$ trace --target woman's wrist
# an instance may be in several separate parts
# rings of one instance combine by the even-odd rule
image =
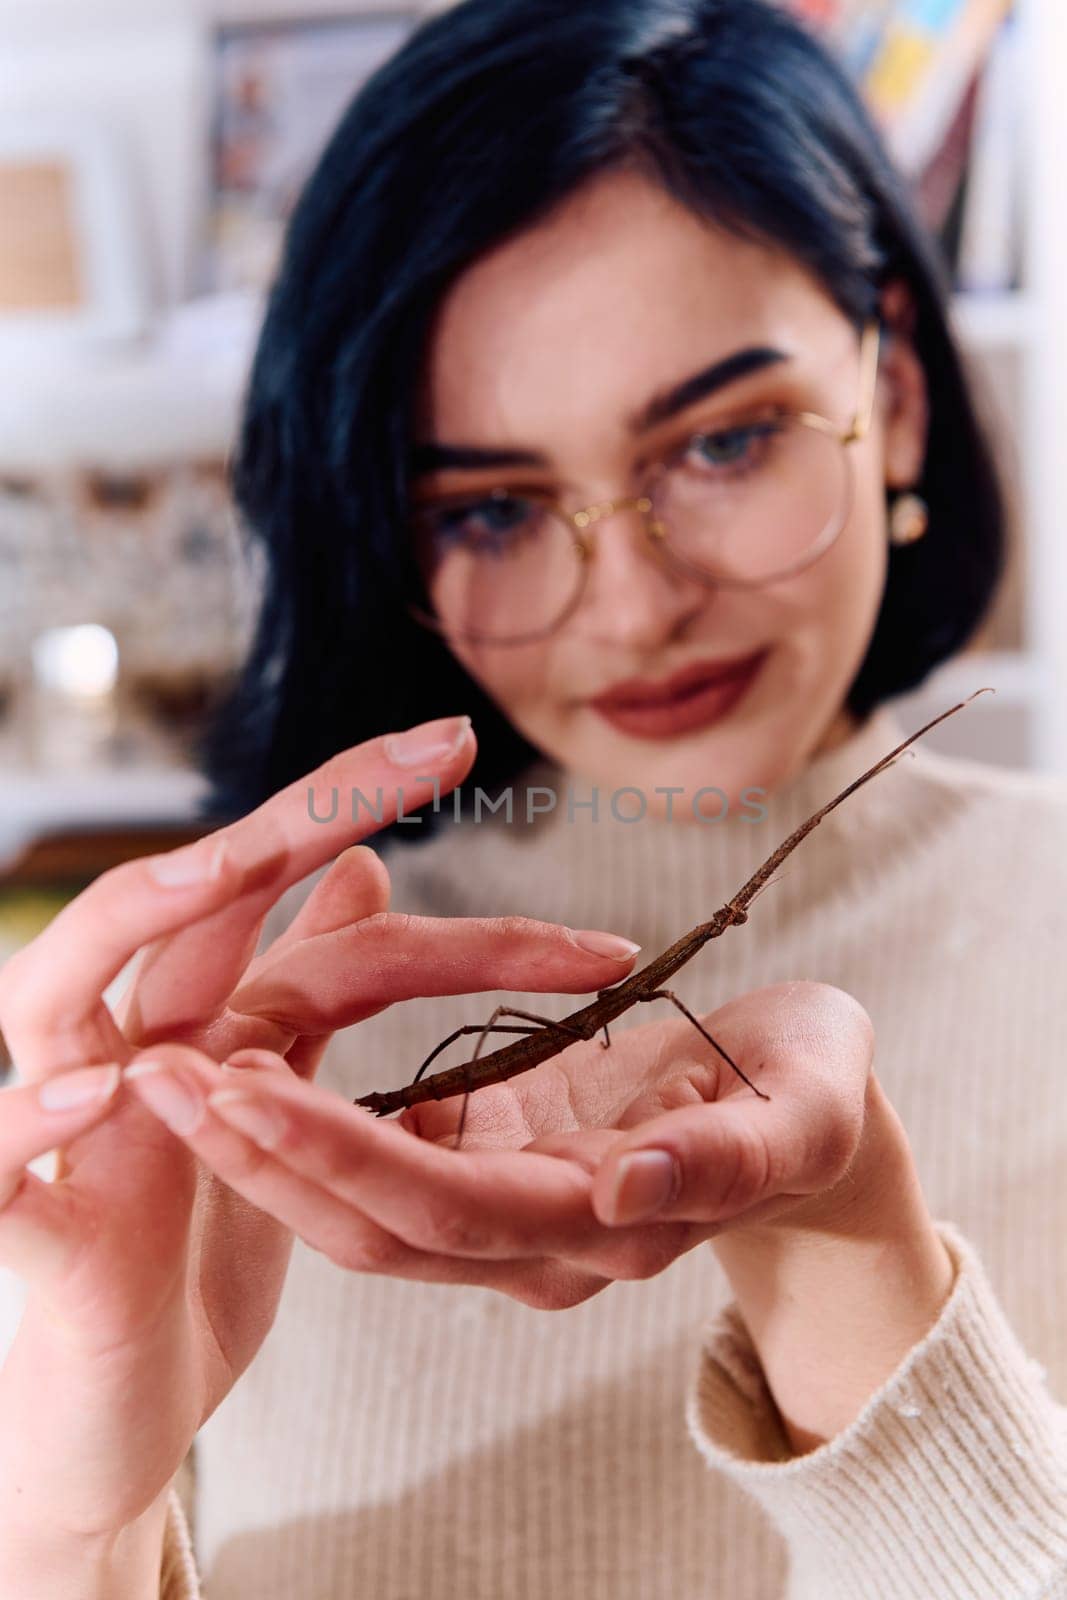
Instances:
[[[20,1600],[159,1600],[169,1487],[136,1522],[109,1535],[76,1536],[60,1528],[29,1528],[13,1519],[9,1510],[0,1509],[0,1594],[18,1596]]]
[[[727,1228],[711,1242],[726,1272],[795,1454],[806,1454],[842,1431],[935,1323],[951,1291],[954,1267],[930,1217],[903,1127],[872,1073],[869,1081],[864,1133],[850,1172],[835,1188],[763,1223]]]

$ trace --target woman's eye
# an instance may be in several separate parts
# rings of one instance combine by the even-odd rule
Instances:
[[[511,495],[495,495],[481,500],[433,508],[426,517],[428,528],[439,551],[459,546],[481,553],[498,553],[507,550],[525,535],[536,530],[539,509],[532,501]]]
[[[696,435],[690,440],[685,453],[685,462],[702,469],[712,469],[722,472],[751,469],[760,464],[779,429],[779,424],[772,419],[728,427]]]

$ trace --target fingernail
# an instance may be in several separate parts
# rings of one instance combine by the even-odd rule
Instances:
[[[618,936],[595,930],[571,930],[571,936],[576,944],[587,952],[622,961],[629,960],[642,949],[640,945]]]
[[[226,841],[209,838],[189,846],[151,858],[147,862],[148,870],[157,883],[165,887],[184,887],[207,882],[219,876],[227,848]]]
[[[457,754],[467,739],[471,726],[470,716],[463,716],[436,720],[385,738],[384,748],[387,758],[396,765],[408,767],[424,764],[440,763]]]
[[[610,1207],[610,1221],[617,1224],[628,1224],[648,1219],[661,1210],[676,1194],[680,1176],[676,1161],[670,1153],[660,1150],[646,1150],[623,1156],[619,1161]]]
[[[204,1098],[198,1087],[187,1078],[179,1075],[165,1063],[142,1059],[124,1070],[124,1078],[138,1082],[138,1096],[161,1121],[176,1134],[185,1136],[197,1130],[203,1118]]]
[[[275,1149],[287,1131],[288,1121],[276,1107],[239,1091],[222,1090],[212,1094],[208,1101],[209,1108],[227,1124],[248,1137],[258,1146],[267,1150]]]
[[[38,1103],[43,1110],[62,1111],[89,1104],[94,1101],[103,1101],[113,1095],[121,1079],[121,1068],[116,1064],[80,1069],[53,1077],[42,1083],[38,1091]]]

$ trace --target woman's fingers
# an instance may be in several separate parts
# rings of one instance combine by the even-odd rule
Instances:
[[[294,919],[273,942],[269,951],[252,962],[245,977],[253,978],[266,960],[305,938],[388,909],[390,879],[384,864],[370,847],[359,845],[344,851],[316,884]],[[329,1037],[304,1038],[294,1035],[295,1030],[234,1012],[231,999],[220,1013],[185,1035],[187,1041],[217,1060],[232,1059],[234,1053],[250,1045],[285,1054],[294,1072],[303,1077],[313,1077],[327,1045]],[[123,1020],[127,1034],[136,1043],[140,1043],[143,1030],[130,1011]]]
[[[475,1210],[464,1202],[465,1225],[455,1222],[457,1166],[440,1150],[427,1160],[427,1148],[395,1126],[378,1122],[321,1089],[296,1084],[296,1095],[285,1093],[285,1062],[269,1062],[264,1052],[243,1052],[249,1067],[231,1073],[185,1046],[163,1046],[152,1056],[139,1057],[124,1070],[131,1091],[189,1145],[231,1188],[347,1270],[391,1275],[420,1281],[476,1284],[499,1289],[532,1306],[557,1307],[578,1304],[611,1280],[583,1265],[551,1260],[532,1247],[469,1253],[453,1247],[464,1241],[463,1228],[478,1226]],[[383,1214],[375,1217],[362,1192],[353,1196],[355,1174],[375,1166],[370,1188],[386,1198]],[[575,1166],[576,1183],[564,1183],[568,1203],[589,1178]],[[356,1149],[344,1137],[354,1123],[368,1138]],[[443,1235],[453,1248],[442,1248],[438,1218],[444,1218]],[[400,1216],[412,1238],[391,1224]],[[414,1170],[419,1174],[414,1193],[408,1185]],[[283,1149],[274,1142],[284,1127]],[[413,1166],[397,1158],[410,1152]],[[506,1212],[509,1200],[502,1194],[500,1208]],[[581,1212],[588,1228],[588,1201]],[[307,1111],[312,1100],[319,1114]]]
[[[391,896],[391,880],[385,863],[372,847],[360,844],[352,846],[342,852],[314,887],[292,920],[263,955],[253,962],[247,976],[248,980],[273,955],[311,936],[323,934],[388,910]]]
[[[362,844],[345,849],[313,888],[296,915],[264,953],[250,964],[243,981],[252,981],[265,962],[305,939],[388,910],[391,891],[390,874],[375,850]],[[283,1053],[291,1069],[300,1077],[313,1078],[329,1043],[329,1035],[306,1037],[258,1018],[253,1022],[233,1009],[232,997],[225,1010],[199,1042],[214,1059],[232,1061],[251,1031],[265,1036],[268,1048]]]
[[[0,1264],[38,1286],[66,1265],[82,1240],[78,1217],[64,1188],[45,1182],[27,1170],[28,1164],[84,1133],[109,1114],[121,1077],[120,1065],[113,1063],[57,1075],[40,1084],[14,1086],[0,1091]]]
[[[62,909],[42,933],[7,960],[0,972],[0,1024],[22,1079],[29,1080],[87,1062],[126,1059],[130,1051],[101,997],[103,992],[145,941],[171,934],[214,912],[237,892],[240,879],[227,849],[213,836],[181,850],[125,863],[103,874]]]
[[[264,954],[252,959],[243,975],[246,980],[254,976],[266,958],[311,935],[330,931],[346,923],[388,909],[391,886],[387,869],[373,848],[358,844],[343,851],[313,887],[298,912]],[[177,1008],[166,999],[166,983],[188,985],[188,976],[168,961],[165,968],[159,961],[160,946],[145,951],[136,984],[132,985],[121,1020],[125,1035],[137,1046],[147,1042],[146,1012]],[[292,1036],[267,1024],[250,1027],[248,1020],[235,1016],[226,1005],[215,1017],[209,1017],[185,1036],[216,1059],[223,1059],[249,1039],[273,1049],[288,1049]],[[257,936],[262,917],[250,932]]]
[[[245,1047],[232,1053],[223,1066],[223,1070],[239,1076],[246,1071],[258,1071],[279,1073],[283,1075],[289,1075],[290,1063],[281,1054],[262,1047]]]
[[[242,875],[241,891],[225,907],[149,952],[138,975],[135,1013],[131,1007],[131,1035],[139,1045],[183,1032],[221,1009],[254,955],[264,917],[283,892],[338,855],[340,851],[391,824],[401,814],[410,815],[453,788],[468,772],[477,748],[468,717],[439,719],[399,734],[381,735],[336,755],[309,774],[293,782],[243,818],[219,830],[212,838],[223,838]]]
[[[161,1060],[158,1066],[135,1063],[126,1071],[131,1088],[186,1141],[198,1158],[238,1193],[344,1267],[430,1281],[478,1283],[498,1287],[532,1305],[558,1306],[585,1298],[611,1279],[649,1277],[712,1232],[683,1222],[634,1231],[632,1238],[600,1224],[589,1201],[592,1149],[560,1147],[560,1158],[529,1149],[456,1151],[426,1144],[395,1124],[381,1123],[326,1091],[253,1073],[219,1082],[210,1074],[175,1072]]]
[[[226,1182],[271,1214],[282,1172],[309,1179],[412,1248],[449,1255],[505,1259],[576,1253],[600,1230],[589,1206],[590,1176],[577,1165],[547,1156],[511,1151],[455,1151],[428,1144],[388,1121],[377,1119],[321,1087],[277,1074],[180,1071],[178,1085],[172,1069],[143,1073],[136,1062],[126,1072],[131,1088]],[[167,1107],[176,1087],[176,1118]],[[224,1098],[209,1098],[218,1089]]]
[[[21,1183],[23,1170],[29,1162],[55,1148],[63,1136],[82,1131],[104,1115],[121,1079],[121,1066],[113,1063],[78,1070],[53,1077],[43,1084],[11,1086],[0,1092],[0,1210],[7,1206]]]
[[[597,932],[593,937],[603,950],[577,942],[588,934],[521,917],[444,919],[384,912],[326,934],[303,940],[263,963],[254,980],[240,986],[231,998],[232,1008],[302,1032],[334,1032],[405,998],[497,990],[578,993],[609,986],[631,973],[636,947],[616,936]],[[613,943],[618,947],[618,956],[601,953]]]
[[[330,1035],[321,1035],[316,1037],[298,1036],[292,1045],[285,1050],[285,1057],[292,1072],[297,1076],[304,1079],[311,1079],[315,1077],[330,1042]]]
[[[627,1133],[610,1151],[593,1179],[592,1202],[597,1216],[607,1224],[625,1226],[648,1220],[716,1223],[770,1216],[788,1202],[831,1186],[841,1178],[856,1150],[863,1126],[865,1089],[873,1057],[873,1030],[867,1013],[849,994],[820,983],[789,983],[747,995],[703,1020],[711,1033],[749,1074],[758,1067],[760,1087],[773,1085],[770,1100],[762,1100],[742,1085],[735,1089],[728,1066],[714,1074],[721,1097],[707,1103],[694,1094],[678,1094],[679,1101],[696,1101],[637,1122],[627,1114]],[[699,1084],[706,1065],[699,1061],[678,1076],[690,1088]]]

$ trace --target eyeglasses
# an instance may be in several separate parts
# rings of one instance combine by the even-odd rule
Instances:
[[[750,588],[791,577],[829,550],[848,520],[854,489],[850,445],[866,437],[872,420],[880,341],[879,320],[870,319],[861,337],[859,398],[853,420],[845,430],[821,415],[774,406],[744,409],[691,436],[644,472],[638,494],[567,511],[545,490],[508,488],[443,497],[413,508],[411,537],[427,580],[433,610],[412,604],[408,609],[418,622],[448,636],[486,644],[517,645],[543,638],[557,630],[580,604],[592,562],[594,524],[617,512],[631,508],[641,513],[646,537],[669,569],[713,587]]]

